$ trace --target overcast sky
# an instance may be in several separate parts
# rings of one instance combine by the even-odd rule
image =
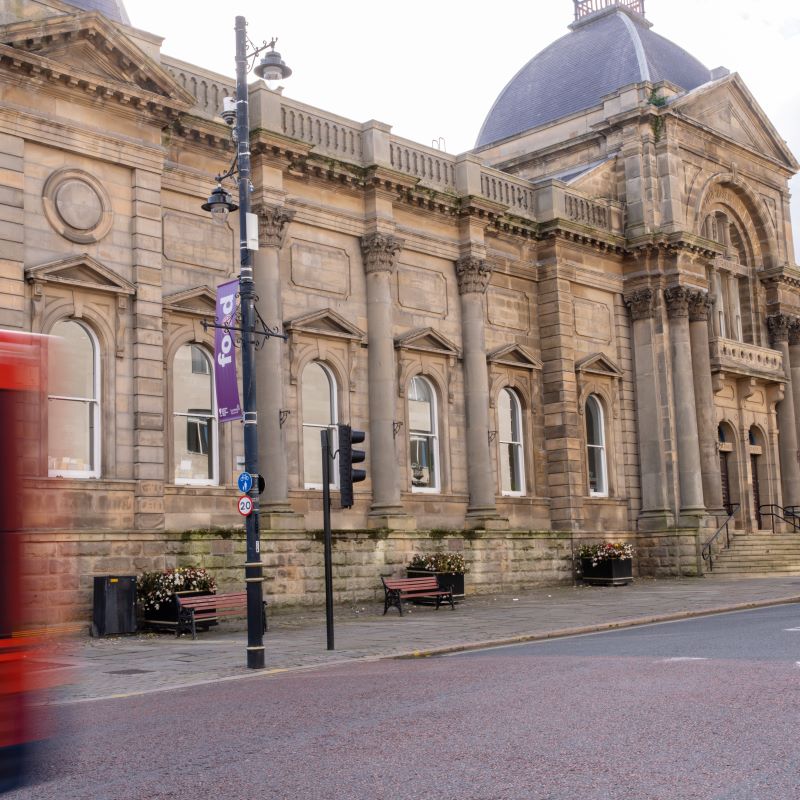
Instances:
[[[426,145],[442,136],[448,152],[459,153],[472,148],[484,118],[502,88],[529,59],[565,32],[573,17],[573,0],[494,0],[488,3],[471,0],[406,0],[402,3],[358,0],[286,2],[195,0],[124,0],[132,25],[164,37],[163,53],[229,76],[235,74],[234,16],[247,16],[249,37],[258,43],[277,35],[278,49],[294,74],[284,82],[286,96],[361,122],[374,118],[391,125],[396,134]],[[800,159],[800,2],[790,0],[645,0],[646,15],[656,31],[690,52],[708,67],[724,66],[739,73],[792,151]],[[792,181],[795,240],[800,249],[800,177]]]

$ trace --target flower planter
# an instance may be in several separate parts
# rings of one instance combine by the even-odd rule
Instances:
[[[622,585],[632,582],[632,559],[609,559],[600,561],[594,566],[590,558],[581,558],[583,581],[590,584]]]
[[[177,597],[193,597],[215,595],[216,591],[200,590],[189,590],[175,593],[156,610],[150,609],[144,612],[144,624],[153,629],[175,629],[178,624],[178,608]],[[216,621],[210,620],[198,623],[198,627],[202,626],[206,628],[211,625],[217,625]]]
[[[441,589],[452,589],[454,600],[456,600],[464,597],[464,573],[452,573],[438,572],[414,568],[407,568],[407,578],[427,577],[431,575],[436,576],[438,584]],[[420,603],[427,603],[427,600],[421,600]]]

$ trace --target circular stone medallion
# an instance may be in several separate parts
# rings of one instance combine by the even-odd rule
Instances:
[[[51,174],[45,183],[43,190],[43,203],[46,218],[52,227],[63,236],[72,241],[82,243],[94,243],[103,238],[110,230],[113,218],[109,196],[100,182],[90,174],[78,169],[61,169]]]

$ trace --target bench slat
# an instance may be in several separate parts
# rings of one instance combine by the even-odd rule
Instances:
[[[402,600],[412,598],[435,597],[437,611],[442,598],[449,602],[453,611],[455,607],[451,590],[440,588],[436,576],[415,578],[381,578],[385,589],[385,600],[384,615],[390,606],[396,606],[402,616]]]

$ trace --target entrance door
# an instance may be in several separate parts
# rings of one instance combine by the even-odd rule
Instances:
[[[758,530],[762,528],[762,518],[759,510],[761,503],[759,481],[759,457],[753,454],[751,457],[751,464],[752,486],[753,499],[756,521]]]
[[[728,453],[723,451],[719,453],[720,459],[720,468],[722,495],[723,506],[728,514],[731,514],[730,490],[728,464]]]

